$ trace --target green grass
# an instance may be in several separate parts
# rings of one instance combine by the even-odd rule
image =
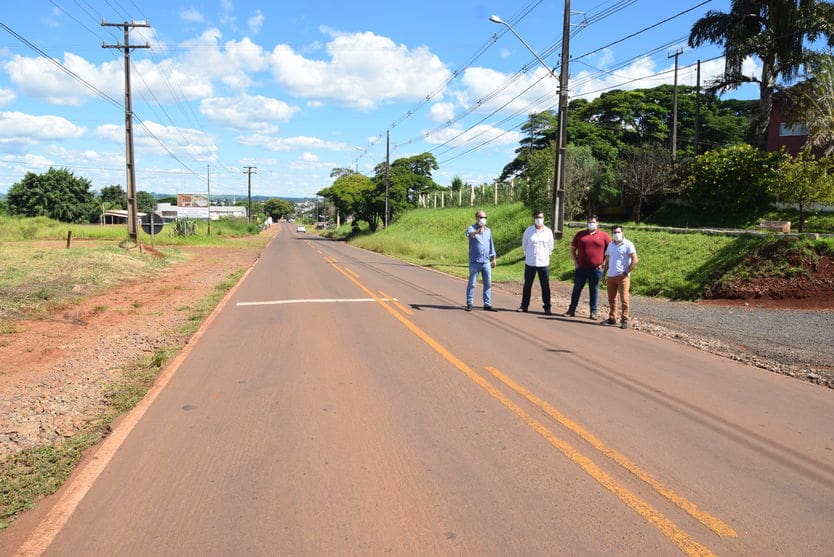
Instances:
[[[635,243],[640,259],[636,272],[632,274],[631,292],[635,294],[688,300],[701,298],[712,284],[731,272],[743,272],[743,257],[765,243],[765,239],[756,235],[736,237],[700,234],[680,234],[629,229],[629,223],[624,223],[627,238]],[[447,208],[443,209],[415,209],[404,214],[388,228],[371,235],[366,228],[351,236],[347,225],[331,233],[334,238],[348,238],[352,244],[462,277],[468,274],[468,245],[465,233],[466,227],[474,221],[475,208]],[[533,222],[530,213],[521,203],[496,207],[486,206],[489,225],[493,232],[500,263],[493,272],[493,279],[498,282],[522,280],[524,264],[520,241],[524,229]],[[551,275],[554,280],[571,281],[574,266],[570,256],[570,241],[579,228],[567,228],[563,239],[557,241],[551,260]],[[834,241],[826,239],[817,241],[818,249],[832,249]]]

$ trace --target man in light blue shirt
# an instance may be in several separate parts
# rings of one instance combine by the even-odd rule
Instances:
[[[496,266],[497,258],[491,231],[486,225],[487,216],[485,211],[479,209],[476,213],[477,222],[467,228],[467,236],[469,240],[469,278],[466,293],[466,311],[472,311],[475,285],[479,274],[483,277],[483,295],[484,311],[498,311],[491,306],[491,269]]]

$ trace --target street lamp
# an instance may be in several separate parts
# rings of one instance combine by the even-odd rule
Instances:
[[[559,105],[558,122],[559,132],[556,139],[556,146],[553,191],[552,200],[552,219],[555,239],[561,239],[563,235],[565,194],[565,156],[567,141],[568,80],[569,39],[570,27],[570,0],[565,0],[561,60],[559,83]],[[555,78],[555,68],[551,69],[514,29],[511,25],[495,15],[489,17],[489,21],[506,26],[549,72]]]

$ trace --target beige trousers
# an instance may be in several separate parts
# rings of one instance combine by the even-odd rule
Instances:
[[[629,294],[630,278],[626,274],[607,278],[607,286],[609,306],[609,319],[617,320],[617,305],[616,307],[617,296],[619,295],[622,307],[621,318],[622,321],[628,321],[629,317]]]

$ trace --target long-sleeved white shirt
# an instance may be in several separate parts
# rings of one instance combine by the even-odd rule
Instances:
[[[529,266],[540,267],[547,267],[550,263],[550,255],[554,248],[554,237],[552,231],[546,226],[537,229],[534,225],[530,225],[525,231],[522,238],[522,249],[525,255],[525,264]]]

